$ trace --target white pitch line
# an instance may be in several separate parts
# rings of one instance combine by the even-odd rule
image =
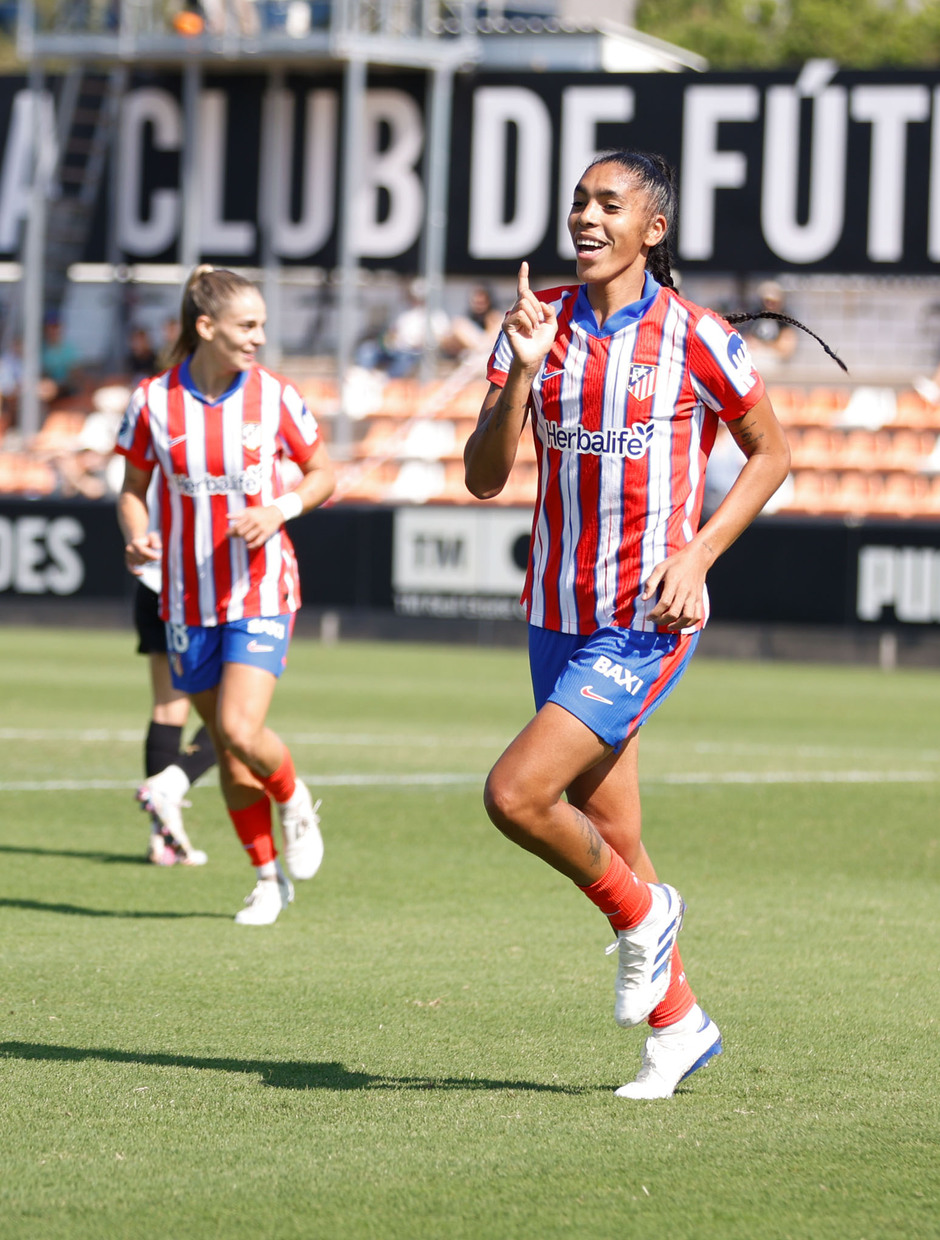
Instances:
[[[671,774],[641,782],[679,785],[688,784],[768,784],[831,783],[861,784],[872,783],[930,783],[940,781],[940,773],[916,771],[876,771],[848,770],[850,771],[736,772],[683,773]]]
[[[347,774],[319,775],[303,773],[301,778],[317,787],[424,787],[474,785],[481,785],[486,777],[482,774],[440,773],[390,774]],[[141,781],[92,779],[88,780],[68,779],[39,781],[0,781],[0,792],[35,792],[112,790],[116,791],[136,789]]]
[[[940,773],[917,771],[850,771],[787,772],[716,772],[667,774],[642,780],[643,785],[699,785],[843,784],[934,783],[940,781]],[[399,788],[422,787],[449,787],[483,785],[484,774],[459,773],[367,774],[311,774],[304,772],[302,778],[315,787],[378,787]],[[73,780],[62,779],[39,781],[0,781],[0,792],[40,792],[63,791],[124,790],[137,788],[139,781],[119,780]]]
[[[465,748],[475,746],[488,748],[505,745],[507,737],[463,737],[421,736],[351,733],[295,733],[280,731],[280,735],[288,742],[295,745],[369,747]],[[0,728],[0,741],[43,742],[68,740],[89,743],[124,743],[143,744],[143,729],[134,730],[120,729],[32,729]]]
[[[719,741],[694,741],[690,746],[691,751],[700,754],[735,755],[758,755],[787,753],[798,757],[811,758],[827,757],[836,759],[850,757],[865,757],[886,752],[883,747],[832,745],[782,745],[774,743]],[[940,749],[913,750],[905,749],[906,756],[915,760],[931,762],[940,760]],[[665,749],[665,745],[658,745],[658,738],[649,738],[646,745],[647,752],[653,748]]]
[[[468,749],[474,747],[499,750],[505,747],[508,736],[458,736],[350,733],[308,733],[281,731],[281,735],[289,744],[328,747]],[[771,755],[779,759],[783,754],[794,759],[827,758],[831,763],[841,761],[854,763],[890,759],[890,750],[847,746],[819,746],[697,741],[690,746],[693,753],[728,758]],[[74,741],[92,744],[124,743],[140,745],[143,739],[143,729],[46,729],[0,728],[0,741],[31,743]],[[897,758],[920,763],[940,763],[940,750],[911,750],[897,751]],[[652,735],[645,741],[644,751],[648,756],[662,760],[672,754],[673,748]],[[754,782],[798,782],[810,776],[787,773],[779,777],[760,774],[754,777]],[[752,782],[749,774],[740,779],[731,773],[720,777],[726,782]],[[707,782],[706,777],[676,775],[677,781]],[[814,778],[819,782],[828,782],[818,773]],[[656,782],[656,777],[651,777],[644,782]],[[860,782],[846,777],[845,782]]]

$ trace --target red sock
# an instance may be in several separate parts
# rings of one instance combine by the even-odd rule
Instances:
[[[663,1028],[679,1021],[689,1012],[695,1003],[695,997],[688,984],[677,944],[672,953],[669,985],[663,999],[650,1014],[648,1022],[652,1028]]]
[[[647,916],[652,904],[652,897],[648,885],[641,880],[636,875],[617,853],[612,852],[610,866],[601,879],[589,886],[580,888],[585,894],[610,920],[612,928],[617,931],[635,927]]]
[[[288,801],[293,794],[296,786],[296,776],[294,764],[289,750],[284,745],[284,756],[280,765],[270,776],[260,779],[269,797],[280,803]]]
[[[271,826],[271,804],[268,796],[262,796],[259,800],[240,810],[228,809],[229,815],[234,825],[237,834],[255,867],[271,862],[277,857]]]

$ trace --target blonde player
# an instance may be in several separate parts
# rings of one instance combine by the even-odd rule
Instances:
[[[264,344],[265,304],[256,287],[236,273],[200,266],[191,276],[183,293],[179,337],[169,370],[137,387],[119,433],[117,450],[126,457],[125,480],[117,507],[131,572],[163,555],[161,614],[166,624],[173,684],[187,693],[210,731],[219,762],[222,792],[235,829],[256,869],[256,884],[235,919],[239,924],[271,925],[293,899],[293,886],[278,862],[271,826],[271,802],[277,804],[284,834],[286,863],[294,879],[310,879],[320,866],[323,848],[316,809],[285,744],[266,724],[266,716],[285,661],[300,596],[296,560],[285,524],[328,499],[334,485],[333,470],[316,420],[293,385],[257,363],[256,352]],[[161,532],[148,532],[146,492],[155,464],[162,473]],[[295,489],[284,491],[279,463],[282,452],[295,462],[303,475]]]

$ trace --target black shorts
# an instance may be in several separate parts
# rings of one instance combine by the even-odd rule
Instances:
[[[165,623],[159,615],[159,595],[142,584],[138,582],[134,604],[134,622],[139,638],[137,652],[143,654],[167,654]]]

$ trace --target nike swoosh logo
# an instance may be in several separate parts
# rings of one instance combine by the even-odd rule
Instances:
[[[185,441],[187,436],[184,434],[173,438],[168,441],[168,448],[171,448]]]
[[[612,701],[593,692],[592,686],[583,686],[580,691],[581,696],[596,701],[606,704],[613,705]]]
[[[542,379],[548,379],[563,374],[563,369],[554,369],[550,370],[546,368],[542,373]]]

